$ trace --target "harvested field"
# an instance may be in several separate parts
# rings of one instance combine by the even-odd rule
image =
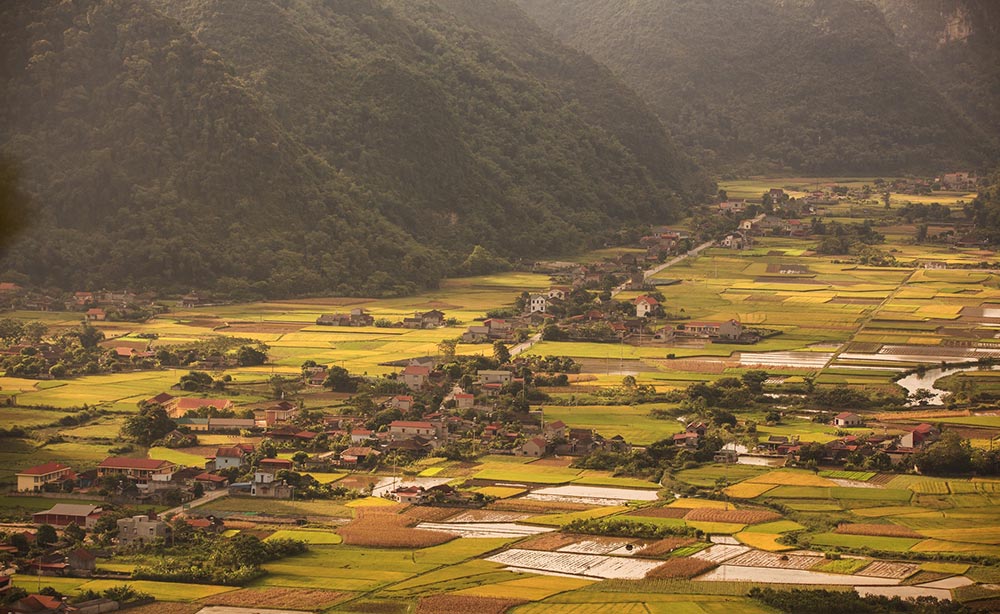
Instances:
[[[212,596],[202,600],[205,604],[214,605],[222,605],[259,608],[279,608],[310,611],[324,609],[329,607],[349,594],[338,592],[313,589],[297,588],[280,588],[243,589]]]
[[[453,523],[507,522],[515,522],[531,516],[530,514],[519,512],[511,512],[487,510],[465,510],[449,518],[448,522]]]
[[[688,557],[676,557],[668,560],[648,573],[646,577],[654,579],[690,578],[705,572],[715,566],[715,563],[701,559]]]
[[[521,570],[532,570],[610,579],[642,579],[647,573],[661,564],[660,562],[632,558],[518,549],[509,549],[486,559]]]
[[[841,524],[836,528],[835,533],[855,535],[893,537],[904,537],[921,538],[923,536],[908,527],[891,524],[862,524]]]
[[[422,598],[417,605],[416,614],[502,614],[512,607],[526,603],[524,600],[491,598],[460,595],[443,594]]]
[[[410,528],[415,520],[393,512],[387,512],[371,508],[359,508],[359,517],[350,523],[337,530],[346,544],[363,546],[399,548],[422,548],[441,544],[454,539],[454,535],[437,531]]]
[[[900,580],[884,578],[867,578],[861,583],[856,576],[816,572],[809,570],[764,568],[733,566],[726,564],[694,579],[697,581],[748,582],[786,584],[838,585],[896,585]]]
[[[557,549],[561,552],[569,552],[589,554],[605,554],[623,556],[629,556],[640,553],[646,548],[647,541],[642,539],[586,535],[581,537],[573,543]]]
[[[920,564],[882,561],[875,561],[855,575],[859,576],[897,579],[901,580],[915,573],[920,570]]]
[[[691,498],[678,498],[669,504],[669,507],[677,508],[692,509],[706,508],[715,509],[735,509],[735,506],[726,502],[707,499]]]
[[[535,489],[524,498],[539,500],[567,501],[605,505],[613,505],[617,502],[628,501],[656,501],[658,497],[657,492],[653,490],[613,488],[609,487],[583,486],[560,486]]]
[[[573,534],[567,534],[555,532],[538,535],[518,544],[519,548],[534,550],[549,551],[555,551],[576,541],[585,538],[585,536]]]
[[[658,507],[656,508],[644,508],[626,513],[624,516],[640,516],[650,518],[683,518],[690,512],[689,508]]]
[[[782,516],[772,511],[760,510],[726,510],[700,508],[689,511],[684,517],[686,521],[717,522],[743,524],[757,524],[779,520]]]
[[[715,563],[719,563],[746,553],[751,549],[746,546],[742,546],[721,544],[717,544],[692,555],[693,557]]]
[[[996,526],[983,526],[972,528],[964,528],[923,530],[922,533],[928,537],[935,539],[947,541],[972,543],[977,544],[1000,545],[1000,527]]]
[[[417,530],[425,530],[431,532],[440,533],[469,538],[517,538],[555,530],[555,528],[532,526],[513,523],[421,523],[416,526]]]
[[[430,522],[438,522],[455,515],[456,511],[454,508],[443,508],[428,506],[411,506],[401,513],[415,522],[427,521]]]
[[[566,512],[583,511],[591,508],[594,505],[581,503],[562,501],[542,501],[522,498],[497,501],[488,505],[486,509],[491,510],[533,513]]]
[[[158,601],[152,603],[132,608],[129,611],[134,614],[194,614],[204,606],[202,604],[194,603],[163,602]]]
[[[727,565],[755,567],[762,567],[778,569],[796,569],[805,570],[813,567],[825,559],[821,556],[807,556],[791,554],[779,554],[757,551],[751,551],[726,561]]]
[[[638,553],[641,557],[655,557],[669,554],[675,550],[682,547],[689,546],[697,542],[692,538],[664,538],[648,545]]]

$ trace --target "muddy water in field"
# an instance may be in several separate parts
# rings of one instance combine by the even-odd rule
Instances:
[[[908,394],[912,394],[921,389],[925,389],[931,392],[934,396],[927,399],[926,405],[943,405],[943,397],[949,392],[934,387],[934,383],[942,378],[956,373],[981,370],[978,366],[956,368],[940,368],[927,370],[922,374],[915,373],[898,380],[897,383],[906,390]],[[998,370],[998,366],[993,366],[989,370]]]

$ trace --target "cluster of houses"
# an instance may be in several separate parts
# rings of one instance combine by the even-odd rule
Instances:
[[[852,459],[864,459],[879,453],[885,453],[893,465],[898,464],[938,439],[940,435],[939,429],[930,424],[922,423],[911,427],[905,427],[905,432],[901,434],[879,434],[847,435],[823,444],[824,450],[820,462],[827,464],[842,464]],[[766,440],[758,443],[758,451],[765,454],[783,456],[800,460],[803,447],[797,436],[786,437],[772,435]],[[832,424],[840,428],[856,428],[865,426],[865,419],[856,413],[844,411],[834,417]]]
[[[107,317],[108,312],[129,309],[137,305],[149,307],[154,305],[155,295],[149,293],[139,294],[126,290],[81,291],[61,294],[50,294],[26,288],[14,282],[0,282],[0,304],[5,308],[39,311],[71,311],[82,312],[87,321],[104,321]]]
[[[358,327],[374,325],[375,318],[363,308],[353,308],[349,313],[323,314],[317,318],[316,324],[326,326],[349,326]],[[445,324],[445,313],[436,309],[424,312],[415,312],[413,316],[406,317],[394,326],[410,329],[431,329],[440,327]]]

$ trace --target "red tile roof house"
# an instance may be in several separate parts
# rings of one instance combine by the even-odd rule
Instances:
[[[430,437],[434,437],[436,433],[436,429],[432,423],[423,421],[394,421],[389,424],[389,432],[393,439],[409,439],[417,436]]]
[[[203,488],[210,490],[214,490],[223,488],[228,485],[228,479],[222,476],[206,473],[201,473],[194,478],[194,482],[202,484]]]
[[[860,416],[851,412],[843,412],[834,417],[834,425],[838,427],[849,427],[864,426],[864,419]]]
[[[165,460],[119,457],[110,457],[98,464],[98,478],[110,476],[121,476],[129,478],[141,483],[146,483],[150,481],[169,481],[172,475],[179,468],[174,463]]]
[[[24,470],[16,474],[17,480],[17,490],[21,492],[38,491],[42,489],[46,484],[63,482],[68,479],[75,479],[76,475],[74,471],[69,467],[57,462],[50,462],[44,464],[32,467]]]
[[[177,397],[163,404],[170,418],[179,418],[184,417],[186,412],[196,410],[202,407],[212,407],[220,411],[231,408],[233,405],[232,401],[225,399],[218,399],[187,397]]]
[[[659,303],[655,298],[646,295],[637,297],[634,301],[636,308],[636,316],[642,318],[646,317],[656,309]]]
[[[69,504],[62,503],[54,505],[50,510],[38,512],[32,515],[32,522],[36,524],[48,524],[54,526],[63,527],[73,524],[87,528],[93,527],[103,510],[97,506],[86,504]]]
[[[408,386],[411,390],[416,390],[422,387],[426,381],[431,371],[429,367],[417,365],[408,365],[401,373],[404,384]]]
[[[392,496],[401,503],[408,504],[418,504],[422,502],[425,489],[421,486],[407,486],[399,488],[392,492]]]
[[[234,447],[222,447],[218,448],[214,457],[214,470],[219,470],[234,467],[240,467],[245,463],[246,452],[240,447],[232,446]]]
[[[259,466],[259,471],[273,474],[280,470],[291,470],[294,468],[294,464],[291,460],[274,458],[265,458],[260,461]]]
[[[38,594],[31,594],[19,600],[9,607],[9,611],[18,614],[60,614],[74,612],[78,609],[69,605],[66,602],[59,598]]]

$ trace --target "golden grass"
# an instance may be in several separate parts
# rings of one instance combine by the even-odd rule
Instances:
[[[779,534],[749,532],[739,532],[733,536],[742,543],[751,547],[771,552],[781,552],[795,549],[795,547],[779,543],[777,540],[783,535]]]
[[[679,498],[670,503],[668,507],[692,509],[706,508],[711,509],[734,510],[735,506],[726,502],[706,499],[684,498]]]
[[[777,470],[769,472],[765,474],[751,478],[744,482],[748,483],[768,484],[792,486],[810,486],[827,487],[838,486],[835,482],[809,472]]]
[[[751,499],[759,496],[777,487],[776,484],[753,483],[747,482],[742,482],[725,488],[724,491],[729,497],[740,499]]]
[[[868,536],[894,537],[915,538],[922,538],[923,536],[910,528],[905,526],[890,524],[852,523],[838,525],[834,533]]]
[[[495,486],[488,486],[475,489],[478,492],[484,495],[494,497],[500,499],[505,499],[519,495],[525,492],[525,488]]]
[[[398,505],[397,502],[387,499],[379,497],[366,497],[359,499],[353,500],[344,504],[348,507],[356,508],[375,507],[389,507]]]

